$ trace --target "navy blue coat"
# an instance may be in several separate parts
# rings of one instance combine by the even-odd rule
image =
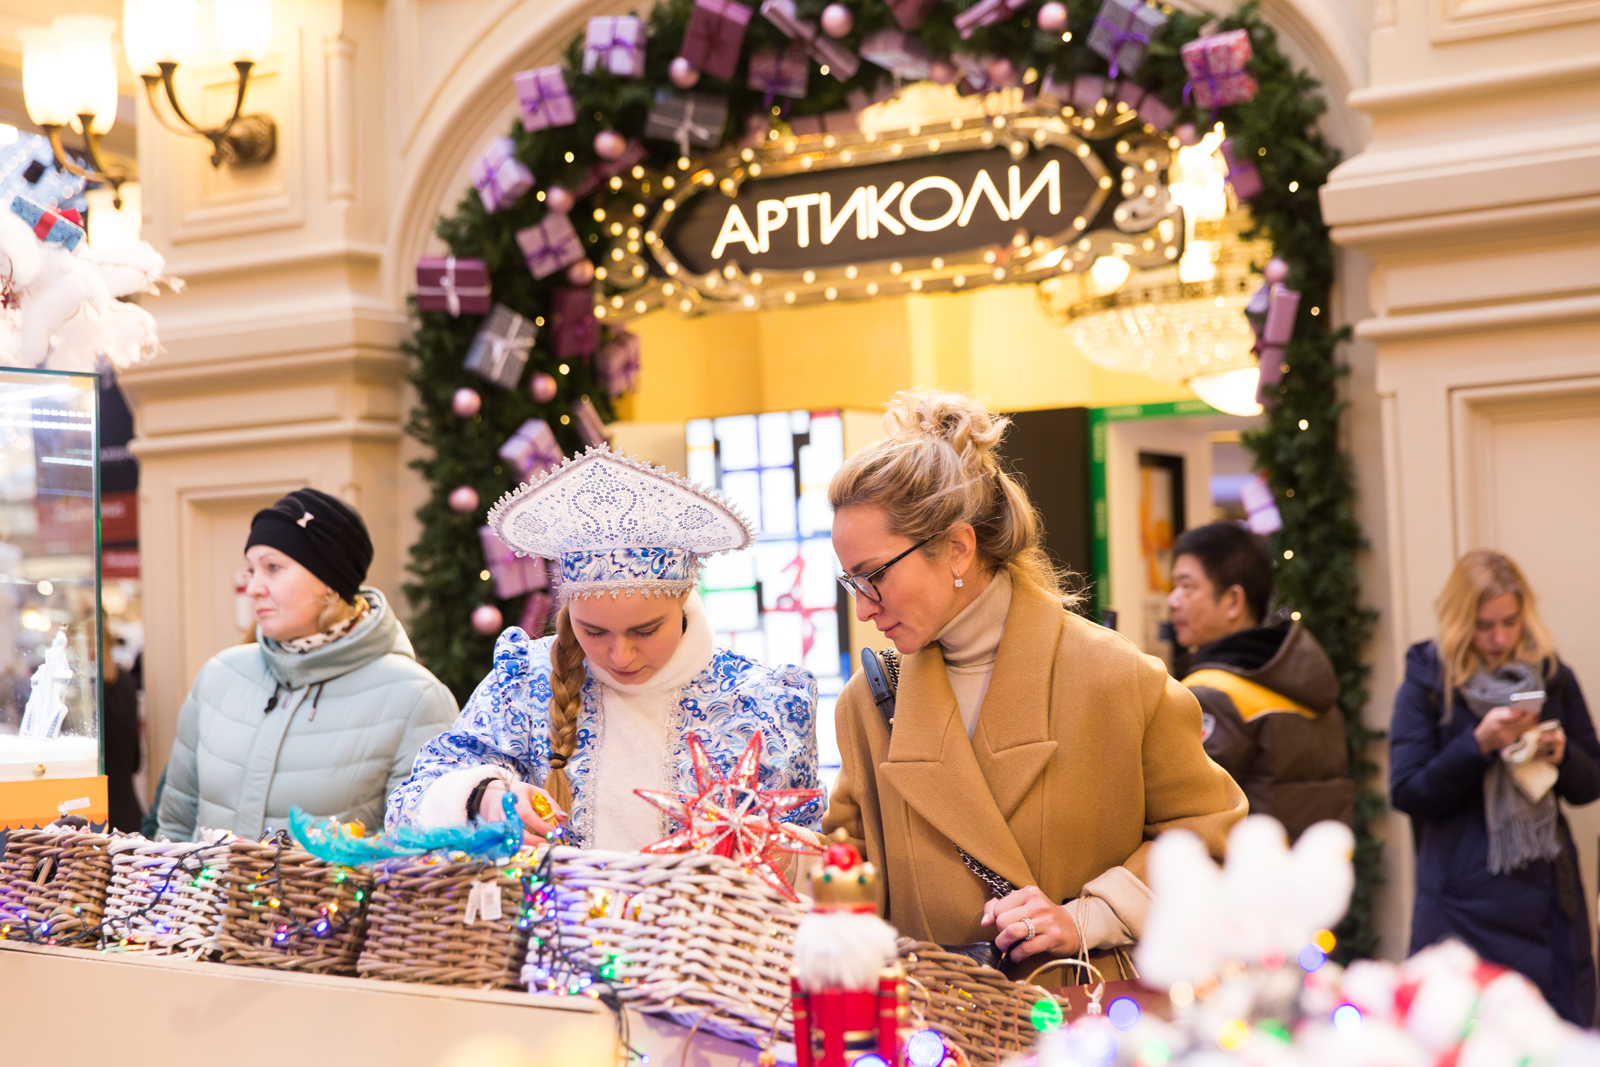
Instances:
[[[1457,691],[1448,723],[1440,725],[1442,672],[1433,641],[1410,648],[1391,726],[1390,781],[1392,805],[1411,816],[1417,840],[1416,899],[1412,925],[1412,953],[1448,937],[1458,937],[1489,961],[1515,969],[1536,983],[1552,1006],[1571,1023],[1588,1026],[1595,1012],[1595,970],[1590,948],[1586,895],[1581,886],[1576,853],[1564,817],[1559,825],[1566,853],[1556,861],[1537,861],[1509,874],[1491,875],[1487,866],[1488,837],[1482,779],[1498,755],[1483,755],[1472,732],[1477,723]],[[1600,744],[1576,677],[1561,663],[1547,682],[1543,719],[1559,719],[1568,741],[1555,792],[1567,804],[1583,805],[1600,798]]]

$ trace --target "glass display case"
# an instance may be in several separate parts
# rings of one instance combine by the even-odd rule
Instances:
[[[102,774],[101,715],[101,646],[97,378],[93,375],[0,368],[0,814],[13,805],[3,802],[24,783],[47,784],[41,780],[94,778]]]

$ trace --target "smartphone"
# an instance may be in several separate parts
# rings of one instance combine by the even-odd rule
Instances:
[[[1508,706],[1516,711],[1522,712],[1541,713],[1546,694],[1543,690],[1518,692],[1511,695],[1508,702]]]

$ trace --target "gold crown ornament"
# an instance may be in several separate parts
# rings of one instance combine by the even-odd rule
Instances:
[[[878,889],[876,870],[848,841],[844,830],[840,828],[832,834],[833,843],[826,848],[819,862],[808,871],[815,911],[876,912]]]

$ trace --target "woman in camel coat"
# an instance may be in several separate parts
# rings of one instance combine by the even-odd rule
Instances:
[[[891,435],[850,458],[830,485],[834,543],[861,619],[873,621],[902,655],[892,736],[860,673],[845,686],[835,712],[842,762],[823,830],[842,829],[883,875],[886,917],[904,936],[951,945],[992,940],[1022,974],[1085,945],[1107,979],[1128,976],[1117,951],[1138,941],[1152,896],[1144,881],[1150,841],[1167,829],[1191,829],[1219,859],[1229,830],[1247,811],[1241,789],[1202,751],[1200,708],[1191,694],[1126,639],[1069,612],[1039,545],[1038,520],[1026,496],[990,455],[1006,424],[963,396],[914,392],[893,398],[886,421]],[[972,870],[958,849],[995,877]]]

